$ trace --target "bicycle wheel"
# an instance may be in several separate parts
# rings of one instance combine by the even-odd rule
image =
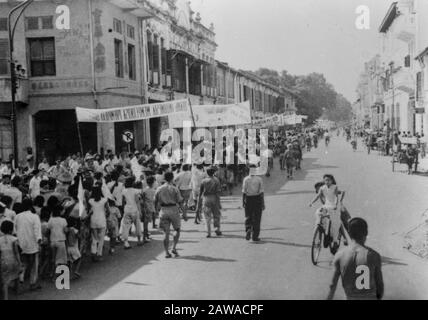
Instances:
[[[319,256],[322,248],[323,238],[323,232],[320,227],[317,227],[315,231],[312,243],[311,251],[311,255],[312,263],[316,266],[318,263]]]

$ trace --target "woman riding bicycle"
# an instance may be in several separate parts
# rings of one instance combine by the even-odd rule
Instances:
[[[318,184],[319,188],[317,195],[310,204],[311,208],[315,202],[319,200],[322,202],[323,206],[317,210],[315,214],[316,218],[316,225],[318,226],[321,222],[322,218],[327,214],[331,215],[330,216],[331,224],[330,236],[337,246],[339,245],[338,241],[339,237],[339,232],[341,225],[341,216],[338,207],[340,200],[340,196],[341,194],[343,199],[344,194],[340,192],[337,186],[335,179],[332,175],[325,175],[323,185],[322,183]]]

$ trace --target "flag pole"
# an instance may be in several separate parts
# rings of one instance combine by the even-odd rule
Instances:
[[[82,159],[83,157],[84,159],[83,149],[83,145],[81,135],[79,122],[77,118],[77,112],[76,115],[76,123],[78,135],[80,150]]]
[[[192,106],[190,98],[188,96],[188,101],[191,114],[193,125],[196,130],[196,124],[195,120]]]

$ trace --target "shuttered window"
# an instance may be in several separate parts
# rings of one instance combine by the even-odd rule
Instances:
[[[128,47],[128,57],[129,75],[129,79],[134,80],[136,80],[136,61],[135,46],[129,44]]]
[[[44,16],[46,17],[41,17],[42,25],[42,29],[53,29],[53,16]]]
[[[151,72],[153,69],[153,47],[152,36],[150,32],[147,32],[147,40],[148,58],[148,68]]]
[[[423,96],[423,74],[422,72],[418,72],[416,75],[416,100],[418,101],[422,101],[424,97]]]
[[[124,74],[123,73],[123,45],[121,40],[116,39],[114,40],[115,60],[115,71],[116,77],[123,78]]]
[[[135,28],[133,26],[127,25],[127,36],[132,39],[135,39]]]
[[[120,20],[115,18],[113,20],[113,30],[118,33],[121,34],[122,34],[122,24]]]
[[[7,18],[0,18],[0,31],[8,31],[8,25],[7,21],[8,22]]]
[[[8,40],[6,39],[0,39],[0,75],[5,75],[9,73],[9,60],[8,62],[9,51]]]
[[[165,47],[165,42],[163,38],[161,38],[161,60],[162,70],[162,74],[166,74],[167,72],[167,51]]]
[[[154,38],[153,47],[153,71],[159,71],[159,64],[160,66],[159,59],[159,47],[158,38],[155,34]]]
[[[52,76],[56,75],[55,56],[55,47],[54,38],[38,38],[36,39],[29,39],[30,54],[31,76],[35,77],[44,76]]]
[[[26,20],[26,24],[27,30],[38,30],[39,28],[39,17],[27,17]]]

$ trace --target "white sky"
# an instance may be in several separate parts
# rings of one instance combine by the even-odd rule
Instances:
[[[208,27],[211,22],[215,23],[216,39],[218,45],[217,60],[228,62],[233,68],[255,70],[262,66],[280,71],[286,70],[293,74],[301,75],[316,72],[323,73],[329,82],[333,84],[337,91],[343,94],[352,102],[356,96],[355,92],[359,76],[365,62],[379,52],[379,39],[378,28],[393,0],[191,0],[192,8],[201,14],[203,23]],[[360,4],[370,7],[370,30],[358,30],[355,25],[357,17],[355,10]]]

